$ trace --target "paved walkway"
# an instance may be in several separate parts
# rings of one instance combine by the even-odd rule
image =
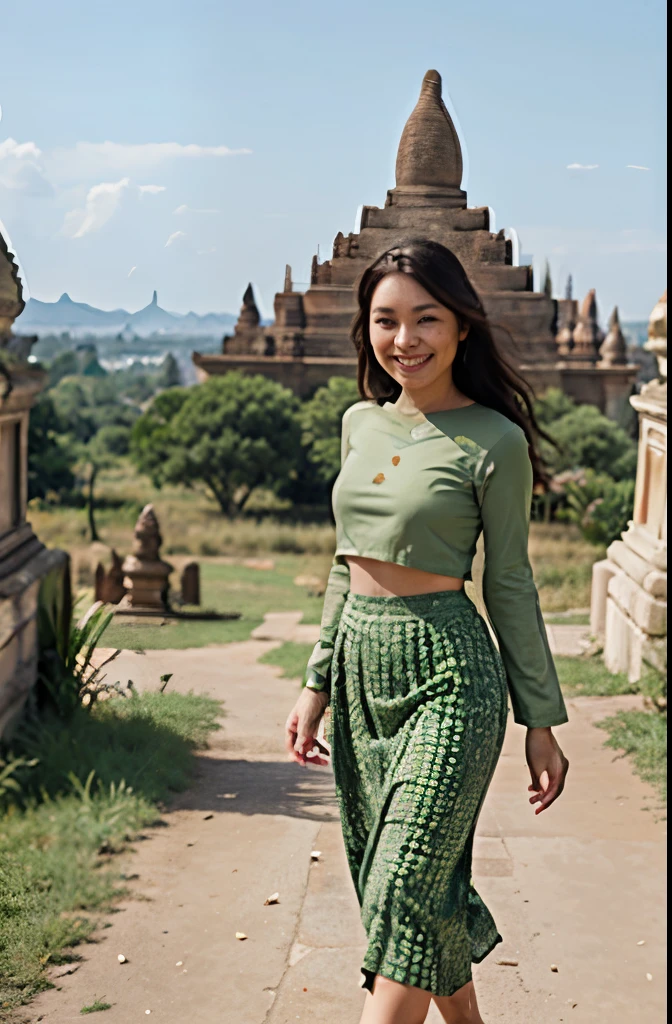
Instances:
[[[98,996],[114,1005],[101,1019],[106,1024],[130,1024],[148,1019],[163,1024],[291,1024],[327,1021],[331,1024],[357,1024],[365,994],[359,986],[364,937],[343,852],[330,769],[304,768],[286,759],[282,726],[297,695],[297,682],[279,678],[277,668],[257,664],[257,658],[279,641],[252,640],[222,648],[122,654],[115,665],[119,679],[132,678],[139,688],[156,688],[162,672],[173,671],[170,688],[208,692],[224,701],[223,727],[199,762],[195,784],[164,817],[165,827],[151,829],[127,859],[136,898],[123,903],[95,944],[83,948],[83,965],[30,1005],[31,1021],[61,1024],[82,1020],[79,1010]],[[563,800],[537,818],[527,803],[522,727],[510,725],[502,757],[479,824],[474,866],[476,884],[491,909],[506,940],[475,972],[484,1019],[490,1024],[612,1024],[657,1024],[664,1020],[664,823],[656,818],[653,793],[630,771],[629,764],[601,746],[605,735],[592,723],[617,708],[637,705],[638,697],[577,699],[570,702],[571,722],[557,731],[572,766]],[[517,960],[517,966],[497,966],[499,959]],[[279,904],[265,905],[266,898],[278,892]],[[441,1024],[434,1007],[427,1024]]]

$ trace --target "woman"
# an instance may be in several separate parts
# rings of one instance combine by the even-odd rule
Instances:
[[[353,324],[361,400],[343,416],[342,467],[332,494],[338,542],[325,597],[319,642],[310,658],[302,692],[286,723],[286,749],[297,763],[326,765],[329,751],[316,737],[327,704],[331,705],[329,741],[346,851],[368,939],[362,970],[368,997],[360,1024],[422,1024],[432,997],[449,1024],[482,1024],[471,978],[471,962],[480,962],[502,938],[470,879],[475,824],[503,744],[509,691],[515,721],[527,726],[526,753],[536,814],[548,807],[562,791],[568,766],[551,730],[568,720],[549,648],[526,550],[533,483],[546,479],[536,445],[537,429],[525,384],[498,354],[482,304],[455,254],[434,241],[416,240],[387,251],[365,271],[358,290],[359,312]],[[500,650],[464,589],[481,532],[485,551],[483,595]]]

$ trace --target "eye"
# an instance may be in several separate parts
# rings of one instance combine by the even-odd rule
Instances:
[[[424,321],[433,322],[437,320],[437,318],[431,315],[427,314],[420,318],[419,323],[421,323]]]
[[[388,326],[394,323],[390,318],[380,317],[374,321],[376,324],[380,324],[382,326]]]

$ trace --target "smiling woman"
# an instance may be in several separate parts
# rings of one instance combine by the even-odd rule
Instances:
[[[477,819],[501,750],[507,718],[507,685],[516,722],[527,726],[526,755],[531,774],[530,803],[543,812],[562,792],[568,765],[550,729],[568,721],[528,559],[527,542],[533,481],[544,483],[544,468],[536,447],[538,432],[525,384],[499,355],[482,305],[456,256],[437,242],[418,240],[388,250],[363,273],[352,337],[358,350],[360,401],[343,415],[341,471],[332,492],[337,546],[326,592],[319,640],[308,662],[305,686],[286,723],[286,750],[300,764],[324,765],[331,753],[347,857],[369,942],[362,962],[363,986],[370,992],[360,1024],[424,1021],[430,997],[434,999],[445,1020],[481,1024],[471,976],[471,964],[482,960],[501,939],[493,918],[471,882],[471,856]],[[485,620],[464,592],[481,532],[485,548],[484,599],[498,647],[493,642]],[[329,702],[331,751],[317,739],[318,724]]]

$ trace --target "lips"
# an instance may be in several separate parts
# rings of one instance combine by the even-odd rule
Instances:
[[[432,359],[432,354],[430,353],[416,357],[404,357],[394,356],[393,358],[399,368],[406,373],[413,373],[418,371],[428,363]]]

